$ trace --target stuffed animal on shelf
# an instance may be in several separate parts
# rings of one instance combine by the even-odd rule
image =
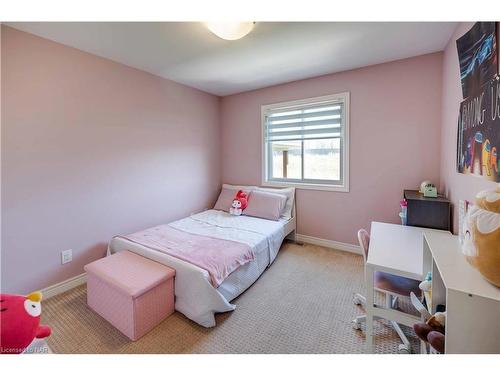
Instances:
[[[431,290],[432,282],[432,273],[430,272],[428,272],[425,279],[419,285],[419,289],[425,292],[429,292]]]
[[[34,292],[26,296],[4,294],[0,294],[0,354],[18,354],[23,352],[31,343],[36,338],[44,338],[50,336],[51,332],[51,327],[40,325],[42,292]]]
[[[413,327],[416,334],[420,339],[430,344],[436,351],[440,353],[444,353],[445,349],[445,332],[446,316],[446,312],[437,312],[429,318],[425,323],[416,323]]]
[[[232,203],[229,213],[232,215],[238,216],[242,214],[242,211],[246,208],[248,204],[248,200],[247,195],[244,191],[240,190],[237,193],[235,198]]]
[[[500,183],[495,190],[486,190],[478,193],[475,198],[475,205],[471,206],[467,212],[463,225],[463,230],[464,236],[462,244],[462,251],[469,263],[476,267],[486,280],[500,288]]]

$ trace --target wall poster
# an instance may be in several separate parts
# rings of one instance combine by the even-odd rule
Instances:
[[[456,41],[458,53],[463,98],[468,98],[482,89],[480,88],[497,74],[498,64],[496,22],[477,22],[469,31]]]
[[[497,153],[500,149],[500,81],[498,77],[491,80],[472,96],[461,102],[458,133],[457,168],[460,173],[477,175],[492,181],[500,182],[500,160]]]

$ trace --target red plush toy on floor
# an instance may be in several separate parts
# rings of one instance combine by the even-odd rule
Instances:
[[[232,203],[230,210],[230,214],[238,216],[241,215],[243,210],[247,207],[248,203],[247,195],[244,191],[240,190],[237,193],[235,198]]]
[[[36,338],[41,338],[48,337],[51,333],[50,327],[40,325],[41,306],[42,294],[39,292],[33,292],[27,296],[3,294],[0,295],[0,354],[18,354],[23,352],[31,343]]]

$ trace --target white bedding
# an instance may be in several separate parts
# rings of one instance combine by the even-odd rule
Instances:
[[[287,234],[288,220],[273,221],[245,216],[232,216],[225,212],[214,210],[208,210],[201,213],[170,223],[171,227],[195,234],[245,243],[251,247],[255,255],[255,260],[240,267],[235,271],[216,289],[211,285],[208,272],[196,266],[164,253],[143,246],[119,237],[113,238],[109,245],[108,252],[112,253],[124,250],[129,250],[176,269],[175,290],[176,299],[175,304],[176,310],[182,313],[190,319],[205,327],[211,327],[215,325],[214,313],[234,310],[235,306],[229,302],[235,298],[250,286],[275,259],[284,238]]]

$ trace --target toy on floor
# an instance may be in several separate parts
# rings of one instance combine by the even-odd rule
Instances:
[[[36,338],[43,338],[48,337],[51,333],[51,327],[40,325],[42,292],[33,292],[27,296],[3,294],[0,295],[0,354],[18,354],[23,352],[31,343]]]
[[[437,312],[429,318],[425,323],[416,323],[413,327],[416,334],[420,339],[430,344],[436,351],[440,353],[444,353],[445,347],[445,332],[446,316],[446,312]]]
[[[242,211],[246,208],[248,204],[248,200],[247,195],[244,191],[240,190],[237,193],[235,198],[232,203],[229,213],[232,215],[238,216],[242,214]]]

